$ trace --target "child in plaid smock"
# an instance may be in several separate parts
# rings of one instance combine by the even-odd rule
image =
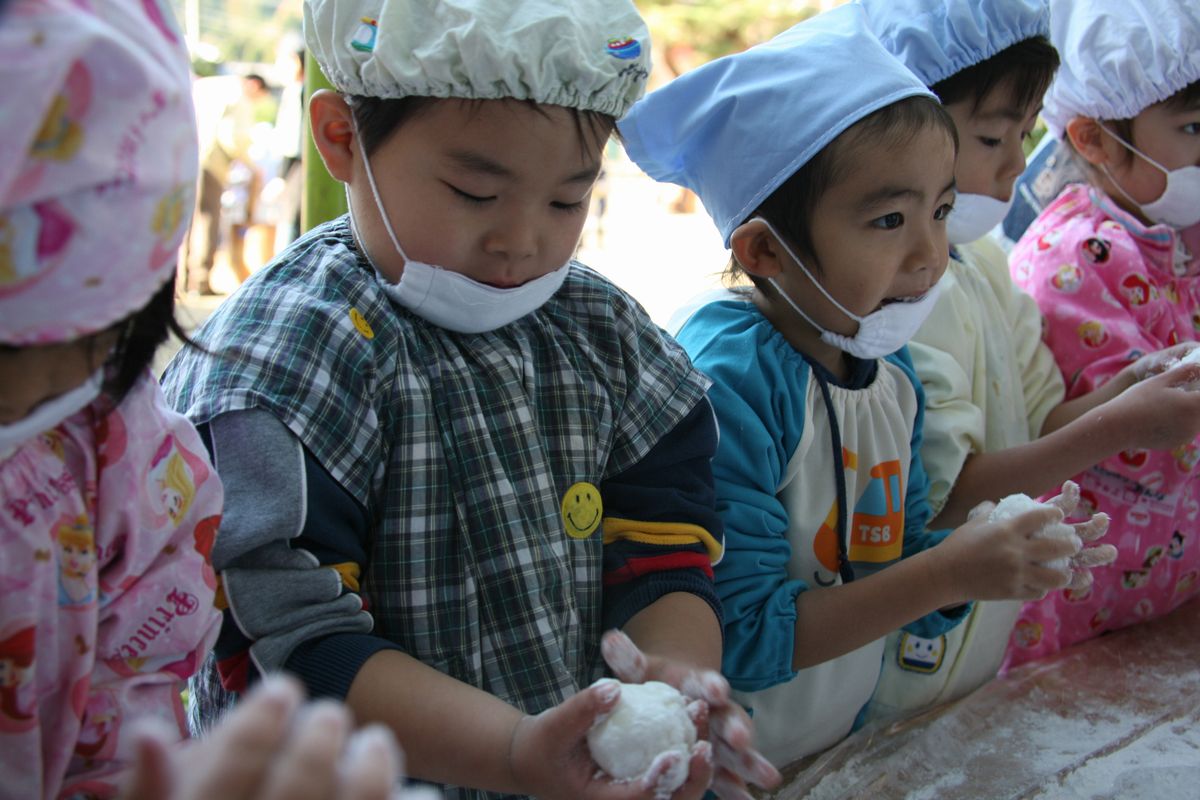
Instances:
[[[309,2],[304,12],[310,49],[341,94],[321,92],[310,101],[313,135],[331,175],[346,183],[351,213],[304,236],[218,310],[196,336],[207,352],[182,352],[165,375],[167,393],[200,427],[228,489],[226,526],[214,551],[228,614],[215,654],[223,685],[240,692],[257,672],[287,668],[318,694],[344,697],[359,719],[384,721],[398,733],[414,776],[445,784],[454,798],[504,795],[581,796],[599,780],[610,797],[700,797],[708,786],[735,797],[747,779],[769,784],[777,775],[750,748],[750,725],[720,677],[720,610],[711,569],[722,554],[721,524],[714,512],[710,460],[717,438],[704,378],[631,298],[572,257],[612,121],[637,98],[647,74],[649,44],[644,24],[628,0],[575,2],[383,2]],[[605,658],[622,680],[665,680],[707,703],[713,742],[701,741],[689,757],[665,755],[643,780],[617,785],[598,778],[585,744],[586,731],[617,699],[611,682],[583,689],[603,675]],[[689,777],[673,794],[658,782],[687,763]]]

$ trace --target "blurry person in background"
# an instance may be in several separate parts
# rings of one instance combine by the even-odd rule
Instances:
[[[185,291],[208,295],[214,293],[209,280],[223,233],[227,237],[230,265],[239,283],[250,275],[243,256],[244,236],[261,183],[250,155],[253,127],[264,114],[267,121],[273,120],[273,100],[264,78],[256,74],[249,74],[242,79],[240,96],[226,107],[220,116],[215,133],[201,150],[201,175],[197,192],[196,213],[189,250]]]

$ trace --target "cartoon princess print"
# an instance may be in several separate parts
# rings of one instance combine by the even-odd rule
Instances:
[[[1077,265],[1067,263],[1060,266],[1051,279],[1051,285],[1060,292],[1071,294],[1078,292],[1083,283],[1084,273]]]
[[[1097,237],[1093,237],[1084,241],[1081,246],[1085,258],[1093,264],[1103,264],[1109,260],[1111,246],[1108,241]]]
[[[114,695],[108,690],[97,690],[90,693],[80,719],[80,728],[74,751],[74,758],[80,761],[74,767],[79,771],[87,770],[92,762],[111,760],[116,754],[118,738],[117,734],[121,721],[121,708]]]
[[[1178,560],[1182,558],[1184,554],[1185,538],[1184,534],[1180,530],[1175,530],[1172,535],[1168,549],[1168,555],[1171,559]]]
[[[1102,323],[1094,320],[1085,322],[1078,326],[1077,333],[1081,343],[1090,348],[1099,348],[1106,344],[1110,338]]]
[[[1022,619],[1015,625],[1013,633],[1014,640],[1017,646],[1021,648],[1031,648],[1036,646],[1042,641],[1044,628],[1043,624],[1026,619]]]
[[[59,560],[59,585],[58,600],[60,607],[84,607],[96,600],[96,573],[94,569],[97,559],[93,528],[85,515],[74,516],[66,514],[55,523],[55,537]]]
[[[45,277],[45,271],[37,267],[61,254],[74,233],[75,225],[69,214],[55,201],[47,201],[11,210],[0,216],[0,294],[8,292]]]
[[[35,659],[35,645],[36,633],[33,624],[17,630],[0,641],[0,731],[15,732],[27,730],[36,725],[35,702],[28,694],[32,686],[30,671]]]
[[[196,495],[197,487],[208,478],[208,469],[203,461],[190,452],[173,436],[168,436],[159,447],[152,460],[147,478],[147,487],[157,524],[164,525],[169,521],[175,525],[179,525],[188,512]]]

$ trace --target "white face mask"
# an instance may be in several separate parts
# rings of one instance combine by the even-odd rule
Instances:
[[[865,316],[856,315],[834,299],[807,269],[785,241],[764,218],[759,217],[803,272],[826,299],[848,317],[858,322],[858,330],[854,336],[849,337],[824,329],[800,308],[798,304],[770,278],[771,285],[799,315],[820,332],[821,340],[855,357],[866,360],[881,358],[898,350],[911,340],[933,309],[940,291],[940,283],[935,285],[917,300],[892,302]]]
[[[399,283],[390,283],[380,275],[381,284],[385,293],[395,302],[434,325],[460,333],[481,333],[498,329],[535,311],[546,303],[560,288],[570,270],[570,261],[552,272],[513,288],[500,288],[487,285],[445,268],[411,259],[403,251],[385,210],[355,122],[355,137],[377,210],[394,247],[405,263]],[[350,214],[353,226],[353,211],[351,207]]]
[[[103,370],[98,370],[80,386],[37,405],[29,415],[13,423],[0,425],[0,458],[6,457],[19,447],[44,432],[52,429],[90,404],[100,395],[103,379]]]
[[[1007,201],[1001,201],[986,195],[957,193],[952,212],[947,219],[947,237],[950,244],[967,244],[983,237],[1003,221],[1013,203],[1013,196]]]
[[[1126,200],[1139,207],[1146,218],[1176,229],[1186,228],[1200,222],[1200,166],[1193,165],[1174,170],[1169,170],[1102,125],[1102,130],[1166,175],[1166,186],[1160,198],[1145,204],[1138,203],[1126,193],[1105,165],[1101,166],[1106,175]]]

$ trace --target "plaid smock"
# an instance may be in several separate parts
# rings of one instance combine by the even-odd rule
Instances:
[[[257,273],[205,323],[195,340],[213,355],[185,348],[164,377],[167,396],[198,425],[228,411],[258,408],[272,412],[373,518],[373,536],[361,590],[374,619],[374,632],[432,667],[534,713],[559,703],[601,675],[602,535],[574,539],[565,534],[561,502],[577,481],[598,485],[633,466],[702,400],[708,382],[633,300],[598,274],[576,262],[560,290],[540,310],[490,333],[462,334],[435,327],[388,300],[343,217],[312,231],[269,268]]]

